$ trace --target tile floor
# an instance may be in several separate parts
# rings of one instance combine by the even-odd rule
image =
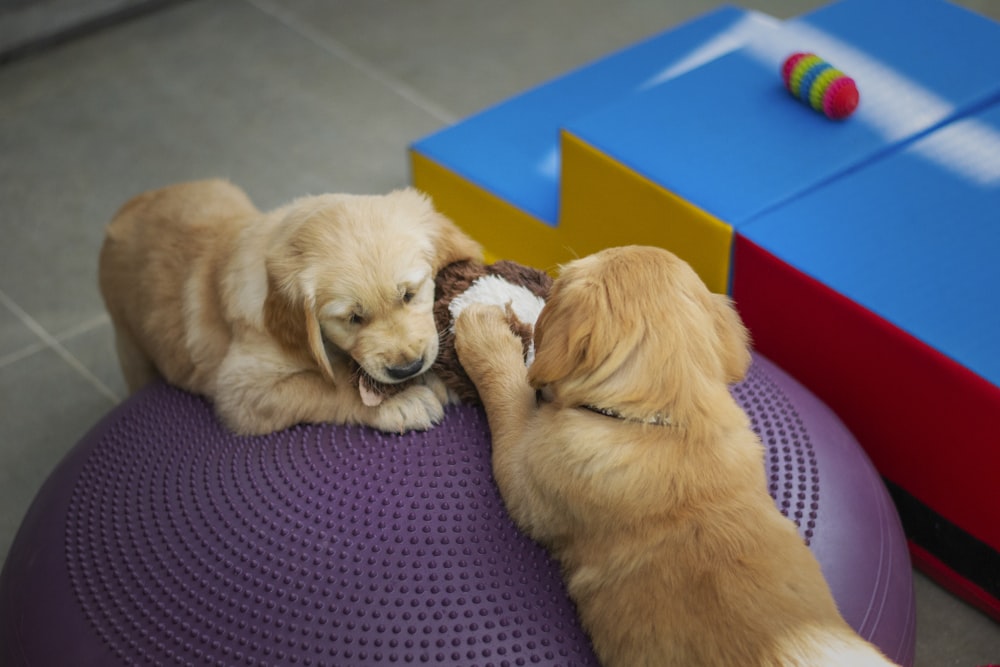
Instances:
[[[716,0],[650,1],[567,0],[490,2],[483,0],[201,0],[182,2],[0,65],[0,530],[0,555],[5,555],[22,516],[43,479],[68,448],[124,395],[109,328],[95,283],[96,261],[104,224],[125,199],[141,190],[181,180],[221,174],[244,186],[263,209],[302,194],[329,191],[381,192],[408,182],[405,148],[412,140],[526,88],[711,8]],[[918,609],[917,667],[970,667],[1000,660],[1000,627],[916,574]],[[820,4],[815,0],[750,0],[742,4],[784,18]],[[970,0],[961,3],[1000,20],[1000,2]]]

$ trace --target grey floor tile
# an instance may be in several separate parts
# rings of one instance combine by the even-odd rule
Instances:
[[[0,372],[0,502],[0,554],[5,558],[10,544],[23,516],[41,484],[62,457],[114,404],[98,392],[56,353],[45,350],[3,368]]]
[[[956,3],[982,15],[993,19],[1000,22],[1000,3],[995,0],[961,0]]]
[[[20,317],[5,303],[4,295],[0,295],[0,368],[23,352],[39,345],[39,339],[24,323]]]
[[[333,190],[379,192],[407,183],[405,145],[441,123],[368,76],[248,4],[232,0],[183,4],[113,30],[75,42],[42,57],[0,68],[0,196],[5,243],[0,244],[0,287],[48,330],[62,330],[103,310],[95,285],[97,255],[105,222],[125,199],[143,189],[204,176],[223,175],[244,186],[261,207],[272,207],[298,195]]]
[[[128,396],[128,391],[121,373],[115,350],[112,326],[105,315],[88,322],[81,323],[81,326],[57,337],[58,341],[73,358],[83,367],[80,372],[86,373],[88,381],[98,390],[118,402]]]
[[[149,0],[0,0],[0,54],[7,53],[16,54],[31,45],[37,45],[41,42],[46,43],[60,35],[66,35],[89,25],[97,25],[119,14],[133,10],[145,4],[151,4]]]
[[[915,667],[972,667],[989,664],[1000,664],[1000,627],[995,622],[942,589],[922,574],[915,573],[914,583],[917,602],[917,646]]]

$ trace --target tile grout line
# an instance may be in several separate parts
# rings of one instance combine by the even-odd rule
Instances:
[[[12,364],[27,358],[48,348],[42,341],[37,341],[22,348],[0,357],[0,370]]]
[[[410,86],[385,72],[336,40],[319,32],[289,13],[276,6],[268,0],[244,0],[249,4],[301,35],[328,53],[349,64],[441,122],[449,125],[457,122],[457,117],[421,94]]]
[[[83,334],[106,324],[110,324],[110,316],[106,313],[102,313],[81,322],[60,333],[55,334],[55,338],[60,341],[64,341]]]
[[[4,291],[0,288],[0,302],[5,306],[28,328],[39,338],[44,346],[53,350],[69,365],[101,394],[116,404],[122,399],[112,390],[108,387],[88,369],[54,337],[7,295]],[[82,324],[70,330],[79,330]],[[96,322],[96,319],[89,322]]]
[[[75,337],[86,333],[100,326],[111,323],[109,316],[105,313],[83,321],[53,336],[58,342],[65,342]],[[44,342],[40,340],[0,357],[0,369],[29,357],[48,348]]]

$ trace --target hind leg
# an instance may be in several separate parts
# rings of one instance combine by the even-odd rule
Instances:
[[[115,341],[116,349],[123,375],[130,393],[134,392],[161,376],[150,359],[143,353],[130,334],[122,328],[115,326]]]

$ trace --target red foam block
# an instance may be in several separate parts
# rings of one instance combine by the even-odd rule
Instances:
[[[882,475],[932,510],[991,549],[994,555],[1000,552],[1000,515],[996,497],[996,476],[1000,466],[1000,389],[897,327],[793,267],[743,237],[737,235],[734,253],[733,298],[753,336],[756,348],[812,390],[842,418],[860,442]],[[990,604],[968,600],[992,614],[1000,608],[994,593]],[[944,562],[945,566],[968,571],[968,564]]]

